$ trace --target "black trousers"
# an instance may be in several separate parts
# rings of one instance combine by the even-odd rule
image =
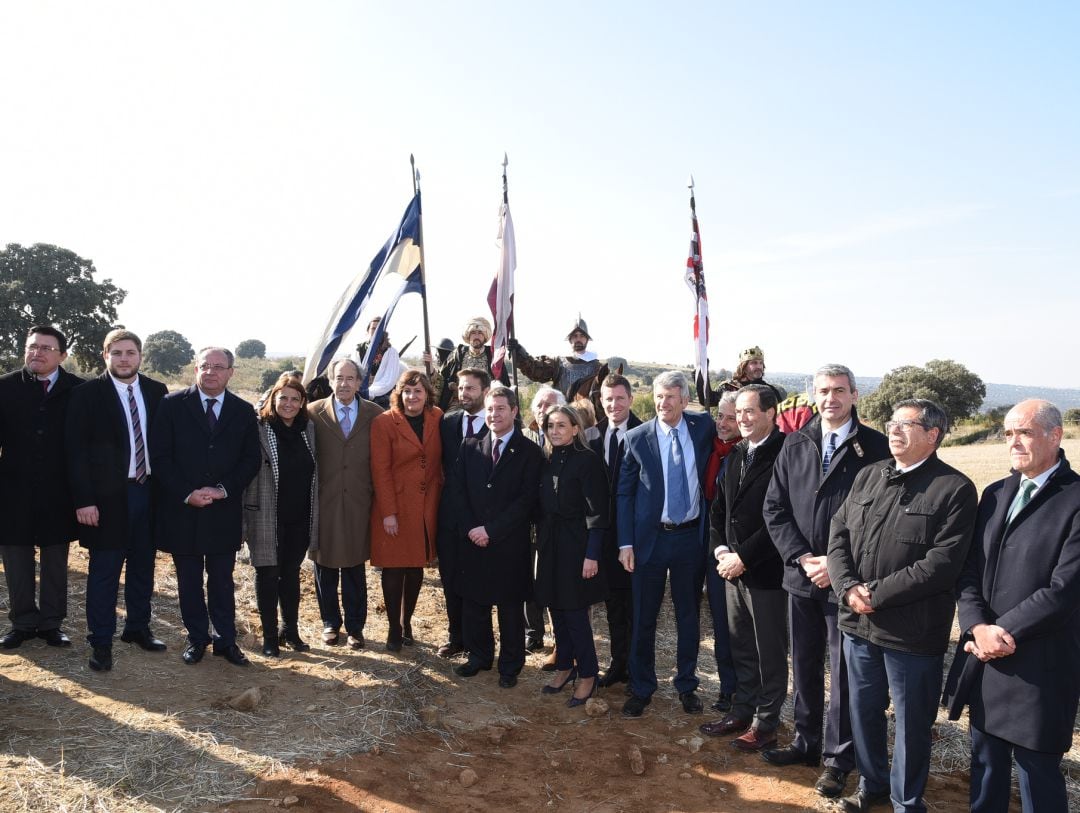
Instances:
[[[235,552],[224,554],[172,554],[177,574],[179,600],[181,616],[188,633],[189,643],[205,645],[213,643],[215,651],[235,644],[236,638],[233,570],[235,563]],[[213,638],[210,633],[211,622],[215,633]]]
[[[577,667],[578,677],[589,678],[597,676],[599,669],[589,612],[587,607],[573,610],[551,610],[552,622],[556,644],[556,668],[561,671]]]
[[[500,675],[517,676],[525,664],[524,621],[520,600],[496,605],[499,626],[500,644],[498,659],[498,670]],[[489,669],[495,660],[495,646],[491,612],[492,605],[479,603],[465,597],[463,601],[463,628],[465,648],[469,651],[469,661]]]
[[[69,543],[37,547],[30,545],[8,545],[0,547],[9,595],[9,618],[14,628],[26,632],[58,630],[67,614],[67,588]],[[39,600],[35,583],[35,553],[40,549],[40,565]]]
[[[277,636],[278,607],[280,603],[282,624],[293,631],[297,628],[300,597],[300,572],[309,542],[309,531],[307,523],[278,527],[278,565],[256,566],[255,583],[256,596],[264,638]]]
[[[416,606],[423,579],[423,569],[419,567],[385,567],[381,573],[381,582],[389,629],[388,634],[388,641],[401,644],[405,631],[411,636],[411,619]]]
[[[321,617],[324,626],[340,631],[343,623],[342,608],[344,608],[344,625],[347,633],[356,636],[362,636],[367,617],[367,592],[366,565],[362,563],[353,567],[341,568],[330,568],[315,563],[315,582]],[[338,596],[339,580],[341,589],[340,604]]]
[[[632,588],[611,588],[605,603],[610,642],[610,659],[609,670],[615,672],[626,672],[629,664],[630,643],[632,636]]]

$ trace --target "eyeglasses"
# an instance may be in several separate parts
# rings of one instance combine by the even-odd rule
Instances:
[[[919,426],[925,430],[929,428],[924,422],[909,420],[902,420],[900,421],[890,421],[886,422],[885,427],[887,433],[897,429],[904,433],[909,433],[914,426]]]
[[[36,344],[31,344],[26,346],[26,352],[59,352],[59,347],[48,346],[44,346]]]
[[[198,369],[203,372],[210,372],[221,373],[231,368],[226,365],[204,363],[198,366]]]

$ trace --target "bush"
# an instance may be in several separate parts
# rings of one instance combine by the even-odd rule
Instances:
[[[656,416],[655,403],[651,392],[647,393],[638,393],[633,398],[631,409],[634,414],[643,421],[650,420]]]

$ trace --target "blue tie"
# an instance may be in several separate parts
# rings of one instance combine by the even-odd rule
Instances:
[[[679,440],[679,434],[677,429],[673,429],[670,434],[671,438],[666,485],[667,489],[668,511],[670,521],[674,524],[681,524],[686,521],[690,506],[689,490],[684,465],[684,459]]]
[[[829,432],[827,440],[827,444],[823,454],[822,465],[822,476],[825,476],[828,472],[832,457],[835,452],[836,446],[836,433]]]

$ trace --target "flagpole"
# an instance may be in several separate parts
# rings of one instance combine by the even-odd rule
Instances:
[[[414,195],[417,196],[419,207],[419,220],[418,225],[422,306],[423,312],[424,342],[425,354],[430,354],[431,347],[429,321],[426,294],[426,268],[424,258],[424,250],[422,206],[422,199],[420,195],[420,177],[416,169],[414,155],[410,152],[410,163]],[[432,376],[434,371],[432,362],[428,361],[425,365],[428,376]]]
[[[507,176],[508,156],[504,151],[504,159],[502,163],[503,171],[502,175],[503,193],[503,205],[508,207],[508,181]],[[517,369],[511,353],[507,353],[505,358],[509,361],[511,368],[512,384],[516,396],[520,398],[518,384]],[[509,327],[509,339],[515,340],[515,333],[512,318]]]
[[[707,372],[703,375],[704,405],[706,413],[711,413],[711,383],[708,379]],[[696,205],[694,189],[695,185],[692,173],[688,176],[688,188],[690,192],[690,204],[692,220],[696,221]],[[698,250],[700,254],[700,244]]]
[[[687,264],[692,278],[687,277],[695,294],[695,319],[697,347],[695,348],[698,354],[695,366],[700,367],[701,387],[702,391],[699,396],[708,413],[711,409],[711,384],[709,377],[707,350],[708,332],[708,319],[707,304],[704,314],[702,304],[705,297],[705,290],[701,257],[700,232],[696,216],[695,183],[691,173],[688,179],[692,223],[691,254]]]

